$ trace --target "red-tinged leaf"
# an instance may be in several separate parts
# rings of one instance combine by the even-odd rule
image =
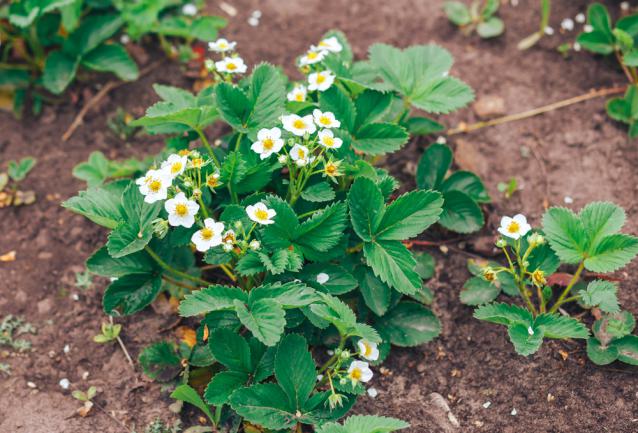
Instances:
[[[558,272],[551,275],[547,278],[547,285],[552,286],[559,286],[566,287],[574,276],[571,274]]]

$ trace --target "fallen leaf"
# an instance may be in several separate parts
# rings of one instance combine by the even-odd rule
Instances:
[[[16,257],[16,252],[17,251],[13,250],[0,256],[0,262],[10,262],[15,261]]]
[[[565,361],[568,359],[569,355],[569,353],[563,350],[559,350],[559,354],[560,354],[564,362]]]
[[[196,335],[196,331],[193,329],[186,326],[179,326],[175,332],[177,337],[183,342],[191,348],[193,348],[197,342]]]

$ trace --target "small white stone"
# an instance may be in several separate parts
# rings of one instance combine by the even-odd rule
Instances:
[[[554,29],[552,27],[548,26],[546,27],[545,27],[544,31],[546,35],[550,35],[550,36],[554,34]]]
[[[436,143],[441,144],[446,144],[447,140],[446,141],[446,137],[442,136],[438,136],[436,140]]]
[[[316,379],[318,380],[316,381],[320,381],[322,380],[324,376],[322,374],[318,374],[320,375],[317,375]]]
[[[372,398],[376,398],[378,395],[378,391],[376,388],[372,387],[371,387],[369,388],[368,388],[366,392],[367,392],[368,396]]]
[[[29,388],[35,389],[37,387],[35,383],[30,381],[26,383]]]
[[[72,300],[75,301],[79,301],[79,299],[80,299],[78,294],[77,293],[73,293],[71,296]]]
[[[516,408],[513,408],[510,414],[513,416],[516,416],[517,415],[517,411]]]
[[[511,6],[515,7],[519,5],[519,0],[510,0],[510,2]]]
[[[130,36],[126,34],[122,34],[120,38],[120,42],[125,45],[129,43],[130,41]]]
[[[484,403],[483,406],[486,409],[490,407],[491,405],[491,401],[488,401]]]
[[[252,12],[252,16],[256,18],[261,18],[262,14],[263,13],[259,10],[255,10]]]
[[[328,356],[330,356],[334,355],[334,350],[327,350],[326,352]]]
[[[66,354],[70,353],[70,345],[68,344],[66,344],[63,349],[63,352]]]
[[[583,13],[578,13],[575,18],[575,21],[582,24],[583,23],[585,23],[586,19],[585,14]]]
[[[568,204],[572,204],[574,202],[573,198],[569,196],[565,196],[564,199],[564,203]]]
[[[249,25],[253,27],[257,27],[259,24],[259,18],[253,17],[249,17],[247,21]]]
[[[89,372],[88,371],[84,371],[81,376],[83,380],[87,380],[89,376]]]
[[[196,5],[195,5],[191,3],[186,3],[182,8],[182,13],[187,16],[194,16],[196,15],[198,11]]]
[[[59,383],[60,387],[65,390],[67,390],[70,386],[70,381],[66,378],[64,378],[59,381]]]
[[[620,3],[620,9],[623,11],[628,11],[630,7],[630,5],[628,1],[624,1]]]
[[[328,274],[323,272],[318,274],[317,273],[316,280],[317,282],[322,285],[329,281],[330,278]]]
[[[583,28],[584,32],[587,33],[591,33],[593,30],[593,26],[589,24],[586,24]]]
[[[574,21],[570,18],[566,18],[562,20],[561,24],[561,28],[562,28],[567,31],[572,31],[574,28]]]
[[[580,52],[581,50],[581,46],[578,42],[574,42],[573,46],[573,50],[577,52]]]

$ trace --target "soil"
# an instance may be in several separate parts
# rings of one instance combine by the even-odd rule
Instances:
[[[473,432],[601,432],[628,433],[638,431],[638,369],[624,365],[596,366],[586,360],[583,341],[551,342],[529,358],[516,356],[503,328],[473,319],[471,309],[460,304],[458,294],[468,274],[465,268],[468,252],[484,252],[501,215],[523,212],[537,224],[546,204],[578,208],[593,200],[612,200],[628,210],[627,232],[638,233],[636,196],[638,149],[627,137],[625,127],[606,118],[603,99],[598,98],[537,117],[449,138],[460,167],[474,170],[483,178],[494,200],[486,209],[489,220],[485,231],[451,245],[447,253],[435,249],[437,272],[430,284],[435,293],[434,309],[444,325],[440,339],[417,349],[395,349],[385,365],[388,371],[374,379],[379,396],[362,398],[356,411],[404,418],[411,423],[410,433]],[[99,281],[87,291],[75,287],[75,272],[83,270],[86,257],[106,239],[104,230],[58,206],[85,186],[71,175],[71,168],[97,149],[114,159],[151,154],[162,146],[160,139],[140,136],[126,144],[112,135],[105,124],[119,106],[137,116],[156,99],[150,85],[155,82],[188,85],[180,66],[166,62],[143,79],[116,89],[95,109],[67,143],[60,138],[88,96],[98,89],[80,86],[72,91],[77,102],[46,108],[40,117],[16,121],[10,114],[0,113],[0,153],[2,161],[33,155],[39,163],[23,185],[38,194],[34,206],[0,209],[0,254],[16,250],[16,261],[0,262],[0,318],[8,314],[20,315],[37,328],[32,351],[21,355],[0,352],[0,362],[11,364],[12,375],[0,377],[0,433],[65,433],[142,431],[156,417],[172,422],[178,417],[167,408],[172,403],[167,390],[143,377],[138,366],[132,369],[117,345],[97,345],[91,341],[105,317],[101,309],[101,293],[107,282]],[[585,10],[587,1],[554,2],[551,24],[557,33],[526,53],[518,51],[515,44],[538,27],[538,1],[521,1],[516,8],[507,3],[500,11],[508,29],[502,37],[487,41],[464,36],[448,23],[441,10],[442,0],[395,0],[391,2],[340,0],[228,0],[238,11],[223,35],[235,40],[248,65],[264,60],[292,67],[294,58],[330,28],[339,28],[347,34],[358,57],[364,56],[368,45],[379,41],[401,46],[433,42],[448,48],[457,59],[452,73],[470,83],[479,98],[501,97],[507,113],[516,113],[598,88],[624,85],[624,76],[610,61],[581,52],[564,59],[555,49],[560,43],[573,40],[576,32],[560,34],[560,21]],[[134,358],[148,341],[171,337],[173,331],[164,331],[176,318],[148,311],[124,321],[123,341]],[[626,309],[638,314],[636,263],[619,272],[621,302]],[[387,161],[393,172],[408,180],[425,140],[416,140],[400,155]],[[98,386],[98,405],[86,419],[74,414],[80,404],[69,395],[72,389],[86,390],[91,385]],[[471,107],[440,119],[449,125],[479,120]],[[496,185],[515,176],[521,189],[508,200],[498,191]],[[258,27],[252,27],[246,21],[255,8],[263,13]],[[208,12],[225,15],[217,2],[209,2]],[[71,388],[63,391],[58,381],[68,377]],[[618,2],[609,2],[611,10],[618,13]],[[186,426],[198,421],[196,417],[188,417]]]

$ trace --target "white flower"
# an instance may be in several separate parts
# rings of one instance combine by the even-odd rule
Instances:
[[[131,40],[129,35],[125,34],[122,34],[120,38],[120,43],[122,43],[124,45],[128,44]]]
[[[179,192],[175,197],[165,202],[165,208],[168,214],[168,221],[171,226],[182,226],[188,228],[192,227],[195,221],[195,216],[199,209],[199,205],[194,201],[188,199],[183,192]]]
[[[342,145],[342,139],[334,137],[334,133],[330,130],[323,130],[318,133],[318,138],[321,145],[329,149],[339,149]]]
[[[262,128],[257,135],[258,140],[250,146],[252,150],[260,155],[260,159],[265,159],[271,155],[280,151],[284,145],[284,141],[281,138],[281,131],[279,128],[275,127],[271,129]]]
[[[367,362],[359,361],[354,360],[350,365],[347,372],[348,378],[354,383],[361,381],[362,382],[367,382],[371,380],[373,376],[373,372],[371,371]]]
[[[343,48],[337,37],[333,36],[321,40],[317,46],[318,48],[326,50],[330,52],[341,52]]]
[[[573,47],[574,51],[578,52],[581,51],[581,46],[578,42],[574,42]]]
[[[174,179],[183,173],[187,165],[188,158],[186,155],[182,156],[175,154],[171,154],[166,161],[161,164],[161,168],[166,171],[171,178]]]
[[[372,387],[371,387],[369,388],[368,388],[366,392],[367,392],[368,396],[372,398],[376,398],[378,395],[378,391],[376,388]]]
[[[305,66],[313,64],[320,62],[324,59],[328,52],[327,51],[314,46],[311,46],[310,50],[306,54],[300,58],[299,63],[300,66]]]
[[[340,128],[340,121],[336,120],[335,115],[331,112],[323,112],[318,109],[314,109],[312,115],[313,113],[313,118],[315,123],[320,127],[325,128]]]
[[[308,77],[309,86],[308,84],[308,90],[313,91],[324,91],[331,87],[335,79],[335,75],[329,71],[324,71],[320,72],[311,73]]]
[[[215,62],[216,71],[230,73],[232,74],[237,73],[241,74],[246,72],[247,68],[242,58],[238,57],[225,57],[223,60]]]
[[[294,101],[301,102],[305,101],[307,95],[307,91],[305,86],[301,85],[295,85],[292,91],[287,94],[287,99],[290,101]]]
[[[628,1],[624,1],[620,3],[620,9],[623,11],[628,11],[630,9],[630,5]]]
[[[206,218],[204,221],[204,227],[193,234],[191,240],[195,245],[196,249],[201,252],[205,252],[211,248],[220,245],[222,242],[222,233],[224,229],[224,224],[220,222],[215,222],[215,220],[211,218]]]
[[[252,240],[249,244],[249,248],[254,251],[256,251],[260,249],[261,245],[259,241],[257,240]]]
[[[281,119],[284,129],[292,133],[297,136],[303,136],[307,133],[312,134],[316,131],[316,127],[313,121],[313,117],[311,115],[307,115],[303,117],[301,117],[295,114],[288,115],[284,115]]]
[[[211,59],[207,59],[204,61],[204,65],[206,69],[206,70],[210,71],[214,70],[214,68],[215,62]]]
[[[198,11],[196,5],[195,5],[191,3],[186,3],[188,4],[183,5],[182,10],[183,15],[190,16],[194,16],[196,15]]]
[[[359,349],[359,353],[362,357],[371,361],[375,361],[379,359],[379,352],[377,344],[364,339],[360,339],[357,343]]]
[[[272,218],[276,215],[276,211],[268,208],[264,203],[259,202],[254,205],[250,205],[246,207],[247,214],[251,220],[263,225],[273,224],[274,222]]]
[[[233,50],[236,46],[236,42],[231,42],[223,38],[220,38],[213,42],[209,42],[208,46],[210,51],[221,53]]]
[[[505,216],[501,219],[501,226],[497,229],[501,234],[507,237],[514,239],[518,239],[526,234],[531,230],[531,226],[528,224],[525,216],[521,214],[517,214],[512,218]]]
[[[323,272],[322,272],[318,274],[317,273],[316,280],[317,282],[322,285],[329,281],[330,278],[328,274]]]
[[[304,166],[313,161],[314,157],[310,155],[309,151],[307,147],[299,144],[295,144],[290,151],[290,156],[293,161],[299,166]]]
[[[236,241],[236,235],[234,231],[235,230],[229,229],[223,234],[222,243],[230,245],[234,245]]]
[[[167,197],[167,192],[168,188],[171,184],[171,178],[167,172],[163,170],[149,170],[143,177],[136,180],[136,183],[139,187],[140,192],[145,196],[144,201],[147,203],[153,203],[159,200],[165,200]]]
[[[278,162],[281,164],[286,164],[288,159],[287,155],[286,154],[282,154],[278,156]]]
[[[574,28],[574,21],[570,18],[566,18],[561,21],[561,28],[567,31],[572,31]]]

